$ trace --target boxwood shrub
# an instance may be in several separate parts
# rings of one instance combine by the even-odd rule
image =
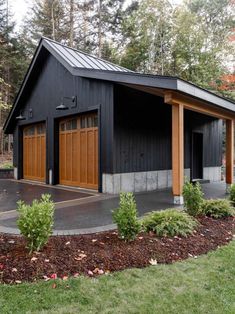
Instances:
[[[203,213],[207,216],[209,216],[215,218],[219,218],[226,217],[234,215],[234,209],[231,205],[230,201],[226,199],[212,199],[208,200],[204,200],[202,207]]]
[[[169,209],[161,211],[155,211],[149,214],[144,217],[142,222],[144,230],[148,232],[151,231],[155,233],[159,236],[186,236],[192,234],[197,225],[196,220],[185,212],[174,209]]]
[[[134,240],[141,229],[141,225],[137,217],[137,209],[135,199],[133,193],[120,193],[120,197],[119,208],[116,209],[113,213],[113,219],[116,224],[117,222],[118,231],[120,238],[121,238],[128,241],[133,240]]]
[[[32,205],[28,205],[21,201],[18,202],[18,207],[19,217],[17,222],[20,232],[27,240],[28,246],[30,253],[33,251],[39,251],[48,241],[49,237],[52,233],[54,209],[54,205],[49,194],[42,195],[40,200],[33,200]]]
[[[196,216],[200,215],[201,213],[203,201],[203,195],[204,195],[202,191],[201,186],[198,182],[194,183],[190,183],[189,181],[186,181],[183,188],[184,206],[184,207],[188,214],[195,217]]]

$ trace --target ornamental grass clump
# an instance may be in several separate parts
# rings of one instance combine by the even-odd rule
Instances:
[[[31,205],[26,205],[23,201],[19,201],[18,204],[19,219],[17,220],[17,224],[21,234],[26,238],[27,242],[27,246],[31,254],[34,251],[38,251],[43,248],[43,246],[47,243],[49,238],[52,233],[52,229],[54,221],[53,216],[54,218],[54,209],[55,207],[50,195],[48,194],[43,194],[40,200],[34,200]]]
[[[231,205],[230,201],[226,199],[212,199],[208,200],[204,200],[202,208],[203,212],[205,215],[216,219],[226,217],[233,216],[235,212],[234,213],[234,209]]]
[[[119,237],[127,241],[129,241],[134,240],[141,229],[141,225],[137,217],[137,209],[135,199],[133,193],[121,193],[120,196],[119,208],[116,209],[113,213],[113,219],[116,224],[117,224]]]
[[[158,236],[162,237],[169,236],[171,237],[176,236],[182,236],[186,237],[188,235],[192,234],[195,229],[197,225],[196,220],[186,213],[175,209],[169,209],[161,211],[156,211],[149,214],[144,218],[142,224],[145,231],[148,232],[152,231]]]
[[[203,201],[203,195],[204,195],[201,188],[201,185],[197,182],[193,184],[188,181],[186,181],[183,187],[184,207],[185,209],[188,214],[195,217],[201,214]]]

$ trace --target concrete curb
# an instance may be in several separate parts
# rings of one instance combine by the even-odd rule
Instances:
[[[53,230],[53,236],[64,235],[74,235],[91,234],[106,231],[116,229],[116,225],[114,224],[111,224],[107,225],[98,227],[90,228],[79,229],[63,230]],[[2,226],[0,226],[0,233],[2,233],[14,235],[20,235],[20,233],[18,229],[17,228],[13,228]]]

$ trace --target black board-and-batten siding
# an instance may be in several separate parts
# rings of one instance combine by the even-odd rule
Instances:
[[[115,98],[114,105],[114,137],[115,141],[114,148],[114,173],[119,173],[138,172],[171,169],[172,156],[171,155],[171,144],[172,120],[171,106],[164,103],[163,98],[159,97],[126,87],[116,85],[114,91]],[[203,167],[212,167],[221,166],[222,158],[222,121],[212,117],[207,116],[191,111],[185,110],[184,116],[185,158],[185,168],[191,168],[191,148],[192,132],[201,132],[203,135]]]
[[[99,190],[102,191],[102,174],[106,173],[110,174],[171,169],[171,106],[164,103],[163,98],[155,96],[111,82],[74,76],[53,56],[45,49],[38,59],[27,86],[24,90],[21,98],[22,114],[28,118],[24,121],[16,121],[14,132],[14,166],[18,168],[18,177],[22,179],[22,125],[45,121],[47,128],[47,151],[46,170],[47,178],[45,182],[49,183],[49,168],[52,172],[52,184],[58,184],[59,168],[59,146],[58,123],[60,118],[85,112],[97,110],[99,117]],[[204,167],[220,166],[222,155],[222,124],[219,120],[200,114],[185,110],[185,168],[190,168],[191,158],[191,135],[193,130],[204,133],[204,146],[203,163]],[[77,107],[64,111],[55,110],[64,96],[77,96]],[[28,115],[31,108],[32,114],[31,119]]]
[[[58,123],[61,118],[91,111],[98,111],[99,119],[99,130],[100,152],[100,173],[104,171],[112,172],[113,160],[112,150],[113,142],[113,87],[112,83],[72,76],[52,55],[45,51],[44,60],[38,60],[36,67],[37,72],[33,71],[32,78],[24,91],[25,97],[21,98],[25,100],[21,111],[26,120],[22,121],[16,121],[16,125],[14,129],[14,166],[18,168],[18,177],[22,179],[22,126],[39,122],[46,122],[47,132],[47,172],[47,183],[49,183],[49,178],[48,173],[50,168],[52,171],[52,184],[58,183],[59,168],[58,151],[59,140],[58,129]],[[70,104],[68,110],[61,111],[55,110],[65,96],[68,97],[77,96],[77,106],[72,109]],[[32,109],[32,117],[29,119],[29,110]]]

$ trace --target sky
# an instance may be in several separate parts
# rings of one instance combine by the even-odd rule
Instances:
[[[21,24],[23,20],[31,1],[29,0],[8,0],[11,11],[13,14],[18,27],[20,27]],[[177,4],[183,1],[181,0],[171,0],[172,3]],[[132,0],[128,0],[126,1],[130,1]]]

